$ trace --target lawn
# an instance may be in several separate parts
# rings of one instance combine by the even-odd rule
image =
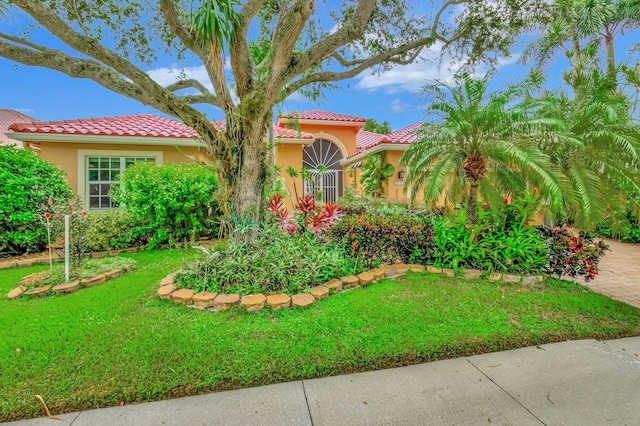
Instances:
[[[387,281],[340,294],[313,305],[310,309],[246,314],[238,310],[221,313],[201,312],[155,298],[159,280],[199,254],[189,250],[169,250],[130,254],[138,263],[138,270],[107,283],[66,296],[53,296],[42,299],[9,301],[5,296],[21,277],[44,267],[0,270],[0,422],[44,414],[36,395],[41,395],[54,413],[222,390],[395,366],[569,339],[621,337],[640,334],[640,310],[609,299],[573,283],[559,282],[528,289],[515,285],[444,278],[426,273],[412,274],[396,281]]]

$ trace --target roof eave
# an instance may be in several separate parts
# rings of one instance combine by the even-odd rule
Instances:
[[[345,159],[341,161],[341,165],[347,165],[361,160],[372,154],[383,151],[405,151],[409,148],[410,144],[403,144],[383,143],[370,148],[363,151],[351,157]]]
[[[354,127],[361,128],[365,126],[366,122],[347,121],[335,120],[324,120],[302,119],[293,118],[279,117],[278,119],[278,123],[296,123],[302,125],[318,125],[331,126]]]
[[[103,144],[138,145],[175,146],[194,147],[206,147],[205,143],[198,139],[194,138],[159,137],[139,136],[125,136],[95,135],[77,134],[26,132],[14,132],[5,134],[9,137],[24,142],[63,143]]]

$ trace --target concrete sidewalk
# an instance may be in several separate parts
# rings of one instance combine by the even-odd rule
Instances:
[[[385,370],[287,383],[150,403],[92,410],[58,416],[62,422],[45,418],[9,423],[13,425],[75,426],[181,425],[455,425],[488,424],[497,425],[640,425],[640,337],[601,342],[588,340],[566,342]]]

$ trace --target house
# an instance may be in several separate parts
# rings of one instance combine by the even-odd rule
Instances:
[[[13,146],[19,149],[24,149],[23,142],[9,137],[6,134],[10,125],[17,122],[25,123],[30,122],[36,122],[37,120],[18,111],[10,109],[0,109],[0,146]]]
[[[175,120],[147,114],[140,115],[44,122],[35,121],[17,122],[9,126],[9,137],[22,142],[39,144],[41,157],[67,171],[68,182],[89,210],[111,208],[113,204],[109,196],[110,185],[117,184],[118,175],[127,167],[140,161],[157,163],[172,162],[210,161],[204,144],[193,129]],[[403,186],[404,171],[398,166],[401,155],[416,138],[413,132],[421,123],[384,135],[362,131],[366,119],[354,116],[314,110],[280,115],[274,127],[274,136],[276,140],[275,163],[280,168],[283,181],[290,192],[321,193],[325,201],[336,201],[350,185],[359,188],[357,167],[369,154],[381,152],[385,161],[394,165],[396,175],[384,183],[383,196],[394,201],[408,201]],[[290,166],[298,170],[305,166],[311,173],[314,183],[304,182],[301,177],[291,178],[285,171]]]

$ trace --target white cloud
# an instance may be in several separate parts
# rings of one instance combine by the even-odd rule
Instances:
[[[445,54],[441,60],[438,46],[434,46],[423,58],[411,64],[407,65],[397,66],[390,70],[377,75],[371,74],[360,77],[355,86],[358,89],[372,91],[382,90],[388,94],[393,94],[403,92],[415,93],[430,81],[435,80],[446,81],[450,79],[461,69],[462,63]],[[521,54],[517,54],[502,60],[497,64],[498,68],[517,62]],[[486,67],[477,71],[479,75],[484,75],[488,70]]]
[[[180,80],[189,79],[195,79],[204,85],[208,90],[213,91],[213,86],[208,76],[206,69],[204,65],[199,66],[178,68],[176,67],[163,67],[147,71],[147,74],[155,81],[162,86],[165,87]]]
[[[401,101],[400,99],[394,99],[389,105],[389,110],[392,112],[396,113],[403,112],[408,110],[412,107],[409,103]]]
[[[180,80],[191,79],[195,79],[211,92],[215,94],[211,81],[204,65],[198,65],[200,66],[177,68],[179,67],[163,67],[147,71],[147,74],[155,81],[162,86],[165,87]],[[231,96],[233,102],[238,104],[239,100],[235,92],[234,87],[232,82],[226,81],[230,88]],[[198,91],[194,89],[187,89],[184,93],[197,95]],[[227,58],[224,67],[225,71],[230,71],[231,67]]]

